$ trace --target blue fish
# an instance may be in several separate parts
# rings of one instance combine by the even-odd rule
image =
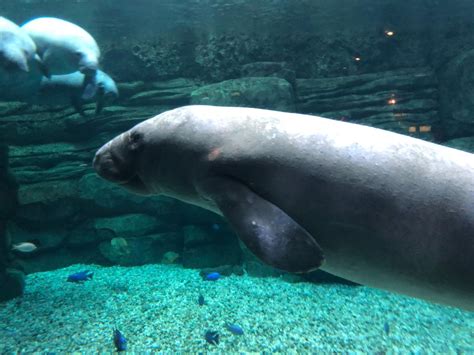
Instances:
[[[220,273],[216,272],[210,272],[204,276],[204,280],[209,281],[214,281],[218,280],[221,276]]]
[[[219,336],[218,332],[214,331],[207,331],[205,334],[205,338],[207,342],[213,345],[215,345],[219,344]]]
[[[205,301],[204,296],[200,294],[198,300],[198,304],[201,306],[205,305],[206,302]]]
[[[227,323],[226,327],[232,334],[237,335],[243,335],[244,333],[243,329],[238,325],[229,323]]]
[[[92,280],[93,275],[94,273],[88,270],[84,271],[83,271],[72,274],[68,276],[67,281],[69,282],[80,283],[85,281]]]
[[[114,344],[118,352],[123,351],[125,351],[127,348],[127,341],[126,339],[120,331],[116,328],[115,328],[113,332],[113,338]]]
[[[390,334],[390,326],[388,322],[385,322],[384,325],[384,331],[387,336]]]

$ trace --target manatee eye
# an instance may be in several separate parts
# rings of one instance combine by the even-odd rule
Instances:
[[[78,58],[82,58],[82,53],[79,51],[77,51],[73,54]]]
[[[134,131],[129,134],[129,136],[130,150],[134,151],[138,150],[141,146],[142,141],[143,137],[143,134],[136,131]]]

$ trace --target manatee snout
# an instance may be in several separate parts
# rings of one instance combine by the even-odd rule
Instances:
[[[146,195],[151,193],[142,180],[138,170],[140,154],[144,147],[142,134],[136,130],[132,129],[131,131],[126,132],[110,141],[98,150],[93,160],[93,166],[96,171],[102,178],[120,185],[125,188],[135,193]]]
[[[136,174],[136,162],[135,149],[130,132],[126,132],[107,143],[96,152],[93,162],[93,166],[99,175],[105,179],[118,184],[125,184],[133,178]]]
[[[116,154],[112,153],[111,146],[114,143],[111,141],[106,144],[99,149],[96,153],[93,160],[93,166],[97,173],[103,178],[112,182],[120,183],[127,179],[125,175],[122,171],[120,160]]]

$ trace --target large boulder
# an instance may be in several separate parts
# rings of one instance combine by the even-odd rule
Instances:
[[[275,77],[246,77],[248,78],[233,79],[201,87],[191,93],[191,104],[209,105],[250,107],[292,112],[295,110],[293,90],[291,85],[287,80]]]
[[[77,181],[73,180],[54,180],[26,185],[21,185],[19,191],[19,200],[20,204],[17,215],[17,219],[29,223],[40,225],[49,222],[53,223],[59,221],[69,220],[80,211],[80,206],[69,202],[74,199],[77,194]]]

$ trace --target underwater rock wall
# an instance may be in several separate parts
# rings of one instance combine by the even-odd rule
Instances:
[[[382,71],[405,67],[421,66],[432,62],[438,67],[465,49],[461,44],[469,45],[472,34],[469,14],[473,11],[473,4],[468,0],[459,0],[448,5],[438,0],[424,0],[405,3],[393,0],[347,2],[343,0],[320,1],[266,0],[213,1],[207,0],[159,1],[141,0],[132,2],[127,0],[103,1],[84,0],[75,2],[56,0],[4,0],[0,5],[0,13],[19,24],[37,16],[55,16],[72,20],[88,30],[101,43],[104,69],[120,81],[143,80],[161,80],[176,77],[196,77],[213,82],[239,77],[239,66],[256,61],[286,62],[296,70],[299,78],[328,77]],[[385,30],[395,30],[395,37],[386,37]]]
[[[437,80],[432,70],[427,67],[404,69],[385,72],[320,79],[296,79],[296,90],[298,99],[297,106],[299,112],[318,115],[340,120],[360,123],[428,140],[434,140],[433,129],[439,127],[438,106],[438,95]]]
[[[300,78],[318,78],[360,74],[414,66],[423,66],[428,64],[431,45],[429,38],[419,37],[412,33],[397,33],[396,38],[387,37],[382,28],[368,32],[343,34],[339,37],[323,36],[310,32],[289,31],[281,34],[267,33],[260,31],[253,33],[206,33],[201,36],[185,35],[178,39],[162,34],[152,38],[140,39],[126,39],[119,43],[106,41],[102,47],[104,51],[103,62],[104,70],[120,81],[141,80],[164,80],[176,77],[192,77],[209,83],[238,78],[244,74],[243,66],[256,62],[282,62]]]
[[[440,103],[442,118],[443,116],[442,129],[446,139],[450,139],[469,136],[474,136],[474,59],[474,48],[455,57],[439,70],[440,80]]]

